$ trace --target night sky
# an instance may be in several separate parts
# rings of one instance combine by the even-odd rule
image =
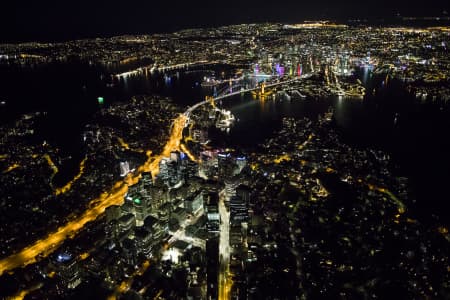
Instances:
[[[13,1],[2,1],[0,9],[1,13],[0,22],[0,42],[13,41],[52,40],[63,40],[86,37],[107,36],[131,33],[145,33],[168,32],[184,28],[255,22],[273,21],[288,22],[299,22],[310,19],[330,19],[345,20],[349,18],[387,18],[395,16],[399,13],[403,16],[442,16],[444,11],[450,11],[450,0],[431,0],[423,1],[419,4],[413,4],[418,1],[392,0],[352,1],[312,0],[308,1],[264,0],[256,1],[252,0],[208,1],[177,1],[129,0],[105,0],[53,1],[46,0],[38,1]]]

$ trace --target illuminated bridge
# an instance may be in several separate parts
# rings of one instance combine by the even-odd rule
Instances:
[[[233,90],[237,87],[241,87],[240,83],[233,85],[231,93],[230,91],[230,87],[227,87],[222,95],[213,98],[212,100],[215,102],[219,100],[225,99],[233,96],[248,92],[260,90],[262,86],[258,86],[245,89]],[[292,79],[273,83],[265,85],[265,88],[271,88],[279,85],[286,84],[298,81],[302,78],[304,78],[309,75],[303,75],[300,77],[296,77]],[[192,106],[185,111],[185,116],[189,119],[191,113],[196,109],[203,105],[210,103],[211,102],[209,99],[198,103]]]
[[[187,126],[190,114],[196,109],[201,106],[210,103],[208,99],[194,105],[178,116],[174,121],[172,125],[171,133],[161,154],[156,155],[152,155],[151,151],[147,151],[148,160],[133,173],[130,173],[124,181],[117,182],[109,191],[105,192],[98,197],[90,201],[87,210],[77,217],[63,225],[43,238],[20,250],[8,257],[0,259],[0,276],[5,273],[24,266],[35,263],[40,260],[49,255],[54,251],[68,238],[72,238],[83,229],[86,224],[96,220],[99,216],[103,215],[106,208],[115,205],[122,205],[129,186],[136,184],[140,179],[142,172],[150,172],[155,175],[159,173],[159,163],[165,157],[169,157],[172,151],[181,150],[183,146],[181,143],[183,129]],[[224,99],[243,93],[250,92],[259,89],[259,87],[255,87],[242,90],[236,91],[213,98],[213,101]],[[302,77],[298,77],[293,79],[265,85],[268,88],[296,81]]]

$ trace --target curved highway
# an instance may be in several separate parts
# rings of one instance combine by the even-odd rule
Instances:
[[[47,256],[57,249],[67,238],[73,238],[78,232],[82,230],[87,223],[94,221],[103,214],[106,208],[113,205],[122,205],[129,186],[136,184],[139,180],[143,172],[150,172],[154,175],[159,174],[159,163],[165,157],[169,157],[172,151],[181,150],[182,133],[191,113],[199,107],[210,102],[205,100],[194,105],[178,116],[174,121],[172,125],[171,134],[162,152],[156,156],[151,156],[151,151],[147,151],[148,160],[133,173],[128,175],[124,181],[116,182],[109,192],[105,192],[98,197],[90,201],[88,205],[89,209],[73,220],[60,227],[55,231],[50,233],[45,237],[39,240],[10,256],[0,260],[0,276],[6,272],[9,272],[19,267],[23,267],[36,262]],[[214,101],[231,97],[238,94],[256,90],[259,88],[250,88],[214,98]],[[266,88],[268,88],[298,80],[299,78],[266,85]]]

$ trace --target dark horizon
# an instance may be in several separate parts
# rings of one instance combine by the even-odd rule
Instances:
[[[122,2],[115,0],[107,2],[101,1],[94,4],[82,1],[75,4],[69,3],[57,3],[51,2],[25,4],[9,3],[1,9],[6,13],[0,22],[0,42],[5,43],[10,42],[14,43],[35,41],[52,42],[86,38],[105,37],[130,34],[143,34],[166,33],[189,28],[201,28],[235,24],[272,22],[291,23],[298,23],[308,20],[315,20],[326,19],[344,22],[350,19],[367,19],[374,22],[384,19],[387,24],[397,21],[399,16],[412,17],[439,17],[448,16],[450,6],[447,1],[439,0],[428,1],[426,7],[402,0],[398,1],[378,1],[374,3],[358,2],[354,0],[338,3],[327,0],[321,0],[302,3],[293,3],[289,1],[279,1],[275,3],[268,3],[252,1],[244,2],[232,1],[213,3],[199,0],[195,3],[150,3]]]

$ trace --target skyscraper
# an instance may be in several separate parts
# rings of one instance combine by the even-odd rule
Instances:
[[[184,200],[184,206],[187,212],[193,215],[194,215],[200,210],[203,208],[203,194],[201,190],[199,190]]]
[[[248,210],[247,205],[243,199],[239,196],[232,196],[230,200],[230,223],[233,225],[239,225],[242,223],[247,221],[248,217]]]
[[[82,281],[80,267],[76,257],[69,253],[65,252],[60,252],[54,256],[54,258],[51,263],[51,265],[56,271],[58,275],[63,289],[67,287],[67,288],[72,289],[76,288]]]
[[[207,268],[206,272],[207,278],[207,299],[210,300],[218,299],[218,288],[219,254],[219,242],[218,238],[214,238],[206,240],[206,248]]]

